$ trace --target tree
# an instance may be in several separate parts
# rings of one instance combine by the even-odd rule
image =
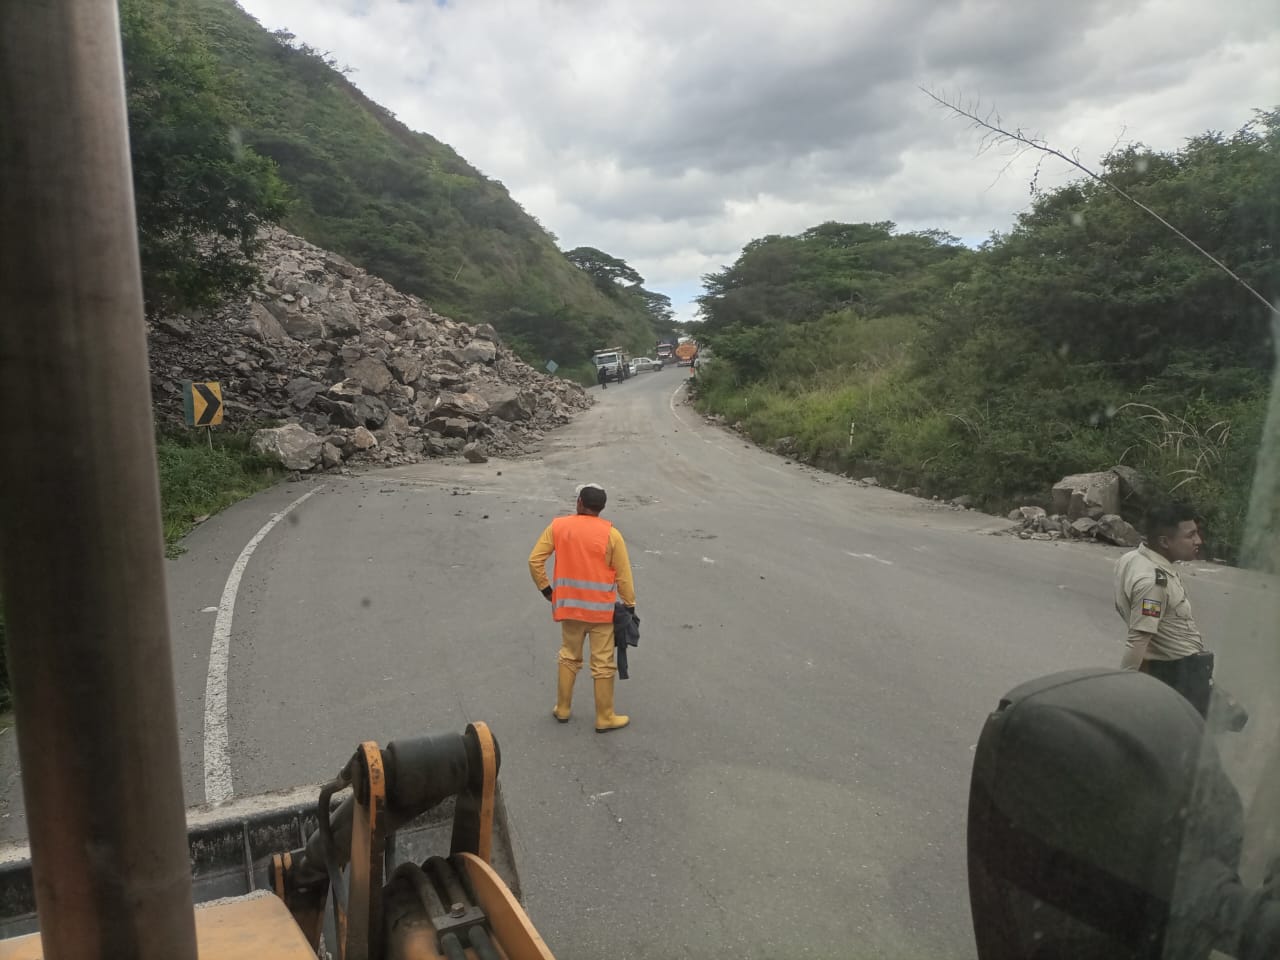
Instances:
[[[697,299],[708,331],[782,323],[799,325],[831,311],[848,309],[861,316],[919,312],[930,307],[944,286],[943,266],[963,260],[969,252],[953,237],[940,231],[898,234],[892,222],[848,224],[829,221],[794,236],[770,235],[747,243],[735,263],[703,277],[706,292]]]
[[[279,219],[286,210],[285,190],[273,163],[242,144],[240,112],[222,89],[215,62],[199,38],[151,0],[123,0],[121,14],[134,185],[144,288],[148,311],[210,305],[249,286],[257,275],[253,260],[258,245],[258,226]]]
[[[1011,144],[1017,153],[1032,151],[1061,160],[1083,173],[1095,183],[1112,191],[1155,221],[1216,267],[1273,314],[1280,318],[1280,308],[1220,259],[1160,213],[1121,186],[1126,174],[1137,173],[1136,183],[1157,163],[1168,168],[1170,158],[1152,154],[1137,145],[1105,156],[1101,175],[1080,161],[1078,150],[1068,154],[1051,146],[1045,139],[1018,128],[1007,128],[994,108],[980,115],[976,106],[949,100],[925,88],[919,88],[932,100],[970,122],[972,128],[983,131],[982,149]],[[1224,142],[1219,135],[1211,133],[1191,140],[1181,159],[1189,158],[1199,151],[1209,152]],[[1274,149],[1280,111],[1257,111],[1256,123],[1264,127]],[[1264,140],[1251,130],[1253,123],[1237,133],[1236,140],[1250,139],[1256,142]],[[1032,192],[1037,192],[1037,183],[1033,179]]]
[[[645,279],[625,261],[592,247],[581,246],[567,252],[565,256],[570,262],[590,275],[599,289],[612,296],[616,296],[620,284],[642,285]]]
[[[637,285],[628,289],[637,297],[656,338],[660,338],[673,335],[675,314],[670,297],[664,294],[654,292]]]

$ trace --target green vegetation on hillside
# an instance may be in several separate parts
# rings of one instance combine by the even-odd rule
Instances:
[[[123,0],[120,10],[128,101],[131,156],[144,290],[149,310],[208,306],[247,287],[258,276],[253,261],[258,225],[279,219],[285,212],[284,188],[272,163],[244,146],[235,129],[241,113],[218,76],[218,64],[198,37],[173,29],[166,18],[155,16],[160,7],[147,0]]]
[[[703,403],[745,426],[761,443],[792,435],[803,457],[834,469],[878,473],[888,481],[946,496],[969,493],[994,508],[1045,500],[1049,486],[1064,474],[1128,463],[1148,474],[1158,491],[1187,498],[1203,511],[1217,554],[1231,554],[1241,538],[1273,355],[1270,313],[1229,277],[1136,207],[1097,182],[1082,181],[1039,195],[1013,228],[970,252],[939,232],[898,233],[892,224],[824,224],[793,237],[765,237],[748,245],[734,264],[705,278],[703,335],[720,359],[701,375]],[[1280,295],[1280,149],[1280,113],[1268,112],[1234,135],[1203,134],[1171,154],[1132,147],[1106,158],[1104,176],[1181,227],[1271,300]]]
[[[567,367],[586,362],[595,346],[617,341],[639,350],[653,343],[647,314],[636,297],[612,296],[559,252],[552,237],[511,198],[502,184],[481,174],[444,143],[410,129],[360,92],[330,58],[284,32],[270,33],[230,0],[125,0],[126,51],[156,53],[163,68],[174,51],[197,70],[149,72],[165,95],[155,104],[175,137],[199,136],[221,122],[233,142],[244,146],[237,163],[252,168],[268,157],[289,189],[292,202],[282,224],[313,242],[340,253],[407,292],[419,295],[440,312],[467,322],[492,322],[521,354],[538,365],[550,358]],[[206,60],[217,75],[217,87],[208,82]],[[228,190],[246,185],[233,177]],[[208,114],[206,123],[190,113]]]

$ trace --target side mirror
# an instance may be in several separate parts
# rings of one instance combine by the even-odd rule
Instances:
[[[1242,805],[1194,708],[1167,685],[1134,671],[1080,670],[1051,675],[1022,685],[1007,694],[988,718],[977,744],[969,799],[968,866],[971,905],[980,960],[1019,960],[1205,957],[1215,948],[1242,957],[1280,957],[1280,905],[1265,892],[1245,891],[1237,875],[1243,831]]]

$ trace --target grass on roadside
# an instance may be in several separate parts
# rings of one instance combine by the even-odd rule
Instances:
[[[556,372],[557,376],[574,382],[583,387],[591,387],[597,383],[597,369],[594,364],[589,361],[567,366],[561,366]]]
[[[1061,385],[1017,383],[990,403],[977,402],[984,390],[930,380],[902,360],[869,370],[823,373],[789,381],[735,382],[732,368],[708,369],[699,379],[699,407],[723,415],[764,447],[788,436],[788,450],[805,461],[837,472],[870,471],[889,483],[947,497],[968,493],[995,514],[1026,503],[1047,506],[1050,486],[1066,474],[1108,469],[1117,463],[1134,467],[1150,481],[1150,494],[1184,499],[1203,515],[1213,556],[1234,560],[1243,541],[1255,456],[1261,442],[1267,402],[1265,392],[1242,389],[1234,400],[1181,395],[1177,388],[1134,390],[1078,370]]]
[[[194,528],[198,518],[207,517],[277,482],[284,474],[283,469],[265,458],[251,452],[249,445],[253,429],[235,431],[214,430],[211,448],[205,431],[162,430],[157,436],[157,450],[165,543],[168,556],[175,556],[181,552],[176,543]]]

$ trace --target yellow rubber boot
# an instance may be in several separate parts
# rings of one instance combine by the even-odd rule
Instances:
[[[624,727],[629,724],[629,717],[624,715],[618,715],[614,713],[614,694],[615,678],[594,678],[594,688],[596,711],[596,732],[606,732]]]
[[[552,713],[556,720],[565,724],[570,719],[572,695],[577,672],[561,660],[559,664],[557,688],[557,701]]]

